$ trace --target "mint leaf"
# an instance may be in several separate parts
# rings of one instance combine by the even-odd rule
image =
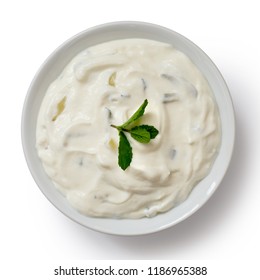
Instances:
[[[141,126],[137,126],[133,128],[130,131],[131,137],[138,141],[138,142],[145,143],[149,143],[151,138],[149,131],[148,131],[144,128],[141,127]]]
[[[119,127],[124,128],[125,128],[141,117],[144,113],[145,109],[148,104],[148,100],[146,98],[143,103],[134,114],[130,117],[128,121],[127,121],[122,125]]]
[[[119,138],[118,157],[118,163],[120,167],[124,170],[129,166],[132,160],[132,156],[133,156],[132,152],[132,148],[125,134],[121,131],[119,133]]]
[[[134,129],[141,128],[139,129],[144,129],[149,132],[150,136],[150,139],[154,139],[158,134],[159,132],[154,126],[146,125],[142,125],[134,127],[131,131]]]
[[[130,118],[130,119],[120,126],[112,124],[110,126],[118,130],[119,134],[118,160],[118,164],[124,171],[128,168],[131,163],[133,155],[131,146],[124,132],[130,133],[131,137],[141,143],[149,143],[151,139],[154,139],[158,135],[159,131],[155,127],[148,125],[139,125],[131,128],[129,126],[142,116],[143,116],[145,109],[148,104],[147,98],[145,99],[142,105],[138,109]]]

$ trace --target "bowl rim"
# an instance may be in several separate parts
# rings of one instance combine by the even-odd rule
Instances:
[[[235,139],[235,113],[231,95],[224,79],[221,73],[210,57],[193,42],[175,31],[159,25],[151,23],[139,21],[115,21],[98,25],[84,30],[71,37],[65,41],[50,54],[41,65],[35,75],[28,89],[24,102],[21,120],[21,137],[23,150],[28,167],[35,182],[41,191],[50,202],[61,212],[66,216],[75,222],[90,229],[104,233],[116,235],[133,236],[154,233],[166,229],[175,225],[186,219],[196,212],[209,200],[220,184],[226,174],[231,161],[234,149]],[[212,68],[217,74],[222,83],[222,85],[225,90],[227,105],[230,111],[230,117],[229,121],[231,126],[230,137],[229,141],[230,147],[228,159],[224,164],[223,170],[215,181],[215,184],[210,193],[200,204],[178,218],[159,227],[155,227],[152,229],[147,229],[143,228],[138,230],[136,229],[128,231],[120,231],[110,228],[112,227],[103,228],[99,226],[89,225],[82,221],[82,216],[79,212],[80,219],[76,219],[54,202],[40,180],[35,166],[32,161],[31,154],[32,147],[28,145],[28,135],[26,132],[27,122],[30,110],[30,101],[34,93],[34,88],[38,81],[40,76],[50,61],[55,60],[55,57],[59,55],[59,53],[70,47],[73,42],[78,41],[87,36],[96,32],[103,32],[117,27],[122,28],[143,28],[151,31],[151,33],[156,32],[152,30],[161,31],[181,39],[201,54],[208,62]],[[120,219],[117,221],[127,221],[134,224],[132,219]],[[157,215],[158,218],[165,213]],[[92,218],[95,220],[101,220],[98,218]],[[143,218],[149,220],[154,218]],[[186,201],[190,198],[188,197]],[[105,219],[109,221],[110,219]]]

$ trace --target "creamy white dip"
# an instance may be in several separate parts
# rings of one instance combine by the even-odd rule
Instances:
[[[45,170],[55,185],[64,195],[72,206],[82,213],[89,216],[120,218],[133,218],[150,217],[175,207],[186,199],[195,185],[208,174],[216,157],[220,143],[221,131],[218,110],[211,90],[205,78],[187,56],[170,45],[155,41],[140,39],[127,39],[109,42],[91,47],[77,55],[66,67],[58,78],[49,86],[39,111],[36,135],[36,146]],[[147,144],[142,144],[127,136],[133,150],[132,164],[124,171],[118,166],[118,131],[109,125],[122,125],[147,98],[149,102],[144,115],[138,122],[152,125],[160,131],[157,137]]]

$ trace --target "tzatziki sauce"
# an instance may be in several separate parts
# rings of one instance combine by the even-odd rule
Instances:
[[[71,206],[86,216],[116,218],[134,218],[151,217],[177,206],[187,198],[192,190],[210,171],[219,150],[221,139],[221,129],[219,113],[212,91],[206,79],[189,58],[169,44],[145,39],[134,38],[111,41],[87,48],[72,59],[59,76],[49,87],[42,102],[38,116],[36,132],[36,147],[45,171],[56,187],[66,198]],[[158,129],[159,133],[156,138],[146,144],[134,140],[127,135],[132,147],[133,155],[131,165],[124,171],[118,165],[118,146],[119,142],[118,131],[110,125],[120,125],[127,121],[146,98],[149,102],[144,115],[140,118],[139,123],[152,125]]]

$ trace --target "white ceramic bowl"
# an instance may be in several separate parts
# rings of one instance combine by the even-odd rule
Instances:
[[[217,68],[210,59],[203,51],[190,41],[181,35],[163,27],[147,23],[139,22],[116,22],[102,25],[86,30],[71,38],[54,51],[43,64],[34,78],[29,89],[25,100],[22,118],[22,140],[24,151],[28,166],[35,181],[41,190],[51,203],[71,219],[89,228],[102,232],[120,235],[140,235],[160,231],[176,224],[190,216],[202,206],[212,195],[220,183],[227,169],[231,159],[234,144],[235,132],[234,113],[231,98],[226,84]],[[191,59],[204,75],[208,81],[214,93],[220,114],[222,127],[222,141],[220,150],[217,158],[209,175],[200,182],[194,189],[186,201],[169,211],[152,218],[146,218],[134,220],[122,219],[113,219],[93,218],[82,215],[70,206],[67,201],[56,189],[46,174],[38,157],[35,146],[36,138],[35,134],[38,111],[45,93],[50,83],[57,78],[61,71],[73,57],[81,51],[93,45],[112,40],[125,38],[145,38],[165,42],[171,44],[191,58]]]

